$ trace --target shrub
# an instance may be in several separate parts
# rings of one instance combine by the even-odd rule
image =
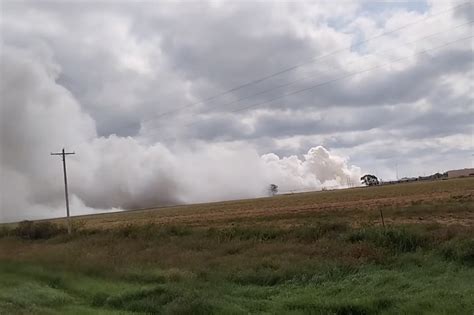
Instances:
[[[34,240],[41,239],[47,239],[67,232],[66,229],[50,222],[43,222],[21,221],[18,225],[14,231],[14,235],[24,239]]]

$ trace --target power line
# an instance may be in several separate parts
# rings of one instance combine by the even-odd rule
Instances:
[[[231,105],[239,103],[244,100],[250,99],[257,96],[262,95],[275,90],[293,85],[299,82],[303,82],[309,78],[314,78],[314,76],[307,76],[309,75],[303,77],[296,80],[291,81],[284,84],[278,85],[262,91],[246,96],[225,104],[219,104],[211,107],[207,109],[204,113],[209,112],[214,109],[221,107],[225,107]],[[474,21],[469,21],[443,30],[438,32],[432,33],[412,41],[402,43],[399,45],[410,45],[427,39],[441,34],[446,32],[455,30],[456,29],[467,25],[471,25]],[[363,59],[370,57],[375,54],[379,54],[391,51],[391,49],[374,51],[371,55],[366,55],[356,60],[345,64],[348,65],[358,62]],[[153,130],[155,130],[160,127],[154,127]],[[307,73],[316,72],[317,71],[311,71]],[[322,73],[318,73],[319,76]]]
[[[285,83],[259,92],[251,95],[246,96],[225,104],[221,105],[214,106],[207,109],[207,111],[223,106],[227,106],[238,103],[244,100],[257,96],[279,89],[283,87],[287,87],[299,82],[305,81],[307,79],[315,76],[306,76],[299,79]],[[469,22],[461,24],[451,28],[446,29],[442,31],[430,34],[422,37],[410,42],[401,43],[401,45],[408,45],[413,44],[426,39],[464,26],[472,24],[474,21],[469,21]],[[360,61],[360,60],[365,58],[370,57],[375,54],[385,53],[386,52],[391,51],[391,49],[386,50],[374,51],[371,55],[366,55],[362,57],[355,61],[350,62],[345,65],[353,64]],[[310,72],[315,72],[314,70]]]
[[[285,73],[292,71],[301,67],[315,62],[346,50],[349,49],[349,50],[367,43],[379,38],[392,34],[440,15],[447,13],[470,3],[470,1],[442,10],[413,22],[391,30],[361,41],[346,47],[337,49],[329,53],[311,59],[305,62],[288,67],[271,74],[242,84],[194,103],[186,105],[170,111],[159,114],[154,118],[159,118],[182,110],[191,107],[208,102],[222,96],[236,91],[248,86],[256,84]]]
[[[359,74],[370,72],[383,67],[391,64],[395,62],[410,58],[430,52],[456,43],[462,41],[473,38],[474,36],[463,37],[463,38],[448,42],[441,45],[430,48],[416,53],[409,56],[400,57],[383,64],[359,71],[352,72],[336,78],[326,81],[321,82],[317,84],[301,89],[278,96],[268,100],[247,106],[231,111],[231,113],[234,113],[246,110],[250,108],[257,107],[268,104],[282,98],[305,92],[311,90],[339,81],[352,77]],[[198,122],[196,121],[183,125],[184,126],[190,126],[194,125]],[[178,137],[170,137],[163,140],[170,140],[175,139]]]
[[[455,43],[460,41],[469,39],[474,37],[474,36],[471,36],[449,42],[439,46],[429,49],[424,50],[408,57],[403,57],[392,60],[390,62],[379,65],[360,71],[353,72],[343,76],[327,81],[305,88],[288,93],[285,94],[266,101],[264,102],[251,105],[232,111],[233,112],[238,112],[249,108],[256,107],[269,103],[273,102],[273,101],[284,97],[293,95],[301,93],[325,85],[345,79],[356,75],[372,71],[385,66],[401,60],[405,59],[429,52]]]
[[[232,105],[251,98],[257,96],[262,95],[275,90],[293,85],[304,80],[314,76],[305,76],[305,77],[283,84],[246,96],[225,104],[219,104],[215,106],[210,107],[205,111],[209,111],[219,107]],[[414,41],[402,43],[401,45],[407,45],[412,44],[443,33],[447,31],[451,31],[457,28],[472,24],[474,21],[469,21],[469,22],[458,25],[439,32],[433,33],[426,36],[421,37]],[[388,34],[417,23],[445,12],[450,10],[445,10],[429,16],[417,21],[413,23],[408,24],[402,27],[392,31],[384,33],[362,42],[367,42],[375,38]],[[360,58],[359,60],[348,63],[346,64],[351,64],[356,62],[364,58],[370,57],[372,55],[367,55]],[[172,113],[184,109],[184,107],[169,112],[167,113]],[[388,51],[390,50],[381,50],[374,53],[377,54]],[[452,10],[467,3],[459,5],[449,9]],[[161,117],[159,116],[154,118],[157,119]],[[311,71],[308,73],[315,72],[316,71]],[[156,130],[156,127],[152,128]]]

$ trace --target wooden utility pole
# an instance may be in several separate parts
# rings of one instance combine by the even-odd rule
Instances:
[[[63,166],[64,179],[65,189],[66,211],[67,215],[67,222],[68,234],[71,234],[72,230],[72,228],[70,218],[69,200],[68,195],[67,175],[66,168],[66,155],[71,155],[76,153],[72,152],[65,152],[65,150],[63,147],[62,152],[58,153],[51,153],[51,155],[60,155],[62,156]]]

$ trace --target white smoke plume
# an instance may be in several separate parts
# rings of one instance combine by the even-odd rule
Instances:
[[[196,144],[192,146],[177,145],[168,147],[161,143],[150,144],[142,142],[138,138],[114,136],[102,137],[97,136],[94,120],[81,109],[81,105],[69,91],[55,82],[61,70],[47,50],[31,53],[3,45],[1,64],[0,149],[1,182],[0,209],[0,222],[60,216],[64,213],[64,197],[60,157],[50,157],[49,152],[60,150],[63,146],[78,153],[67,159],[71,199],[71,210],[73,215],[110,210],[264,196],[270,183],[278,184],[281,191],[309,189],[319,189],[324,186],[344,187],[351,183],[357,183],[360,176],[360,168],[349,166],[346,159],[332,154],[321,146],[310,149],[301,159],[295,156],[281,158],[272,153],[260,156],[254,146],[241,144]]]

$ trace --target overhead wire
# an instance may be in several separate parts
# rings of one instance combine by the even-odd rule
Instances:
[[[402,26],[382,33],[377,35],[342,48],[340,48],[323,55],[315,57],[307,61],[288,67],[266,76],[244,83],[222,92],[196,102],[156,115],[153,119],[157,119],[164,116],[175,113],[188,108],[205,103],[236,91],[248,86],[256,84],[277,76],[294,70],[321,60],[341,52],[352,49],[377,39],[397,32],[430,19],[450,12],[470,3],[469,1],[462,3],[426,16],[413,22],[406,24]]]
[[[474,38],[474,35],[470,35],[472,36],[465,37],[448,42],[441,45],[437,46],[427,49],[421,51],[410,55],[394,59],[388,62],[359,71],[351,72],[342,76],[337,77],[330,80],[324,81],[317,84],[281,95],[262,102],[260,102],[236,109],[230,112],[235,113],[246,110],[252,108],[259,107],[273,102],[279,99],[313,90],[326,85],[343,80],[350,78],[359,74],[370,72],[402,60],[415,57],[456,43],[473,38]],[[184,124],[183,127],[191,126],[196,124],[200,121],[193,121],[188,124]],[[176,135],[175,137],[168,137],[161,140],[163,141],[177,139]]]
[[[284,97],[293,95],[301,93],[325,85],[360,74],[375,70],[391,64],[398,61],[409,58],[435,50],[461,41],[469,39],[474,37],[474,35],[472,36],[466,37],[453,41],[444,44],[433,48],[424,50],[411,56],[398,58],[387,63],[380,65],[375,66],[371,68],[360,71],[353,72],[343,76],[327,81],[305,88],[282,95],[266,101],[248,106],[232,111],[233,112],[238,112],[250,108],[264,105],[272,102],[276,100]]]
[[[311,78],[315,76],[305,76],[298,79],[279,85],[270,88],[238,99],[228,103],[222,104],[217,105],[206,109],[206,112],[221,107],[226,107],[254,97],[262,95],[272,91],[277,90],[281,88],[291,86],[297,83],[301,82],[305,82],[308,78]],[[409,45],[423,41],[427,39],[456,29],[464,26],[471,25],[474,21],[468,21],[470,22],[463,23],[454,27],[451,27],[442,31],[441,31],[424,36],[413,41],[401,43],[400,45]],[[359,62],[363,59],[387,52],[392,50],[390,49],[389,49],[372,52],[370,55],[365,55],[354,61],[345,64],[350,65]],[[311,71],[307,73],[318,72],[317,74],[320,75],[322,74],[317,71]]]
[[[326,58],[344,51],[353,49],[354,48],[370,42],[374,40],[400,31],[409,27],[423,22],[438,16],[448,13],[468,4],[471,4],[470,0],[453,6],[428,15],[415,21],[379,34],[361,41],[355,43],[332,51],[323,55],[315,57],[307,61],[286,68],[265,76],[244,83],[222,92],[196,102],[179,107],[156,115],[144,123],[156,120],[168,115],[173,114],[194,106],[203,104],[246,87],[265,81],[269,79],[313,63],[318,62]],[[261,93],[257,93],[256,95],[260,95],[266,93],[265,91]],[[131,124],[123,127],[130,127],[136,124]],[[249,97],[244,97],[244,99],[251,98]],[[284,85],[280,87],[286,86]]]
[[[305,76],[305,77],[297,79],[281,85],[273,87],[263,91],[250,95],[241,98],[225,104],[221,104],[210,108],[207,111],[214,109],[214,108],[227,106],[235,104],[247,99],[264,94],[283,87],[287,87],[295,84],[296,83],[304,81],[313,76]],[[427,39],[456,29],[467,25],[471,25],[474,21],[469,21],[444,30],[426,35],[413,41],[401,43],[401,45],[411,45],[422,41]],[[271,99],[263,102],[262,105],[276,100],[288,96],[299,93],[306,90],[307,88],[295,91],[278,96]],[[392,49],[388,49],[386,50],[382,50],[376,51],[369,55],[366,55],[354,61],[348,63],[345,65],[349,65],[358,62],[363,59],[384,53]],[[239,108],[230,112],[236,112],[244,110],[251,107],[255,107],[260,104],[253,104],[243,108]],[[191,126],[197,123],[196,121],[187,124],[181,125],[184,127]],[[389,64],[395,62],[399,59],[389,61]],[[329,83],[327,82],[323,82],[316,85]],[[354,73],[349,73],[350,76],[354,75]],[[157,130],[157,127],[154,127],[153,130]],[[406,57],[402,57],[401,59],[408,58]],[[366,72],[369,70],[365,70],[362,72]],[[384,65],[376,67],[383,67]],[[331,83],[334,79],[330,80]],[[205,114],[205,112],[200,114]],[[314,86],[311,88],[315,88]]]

